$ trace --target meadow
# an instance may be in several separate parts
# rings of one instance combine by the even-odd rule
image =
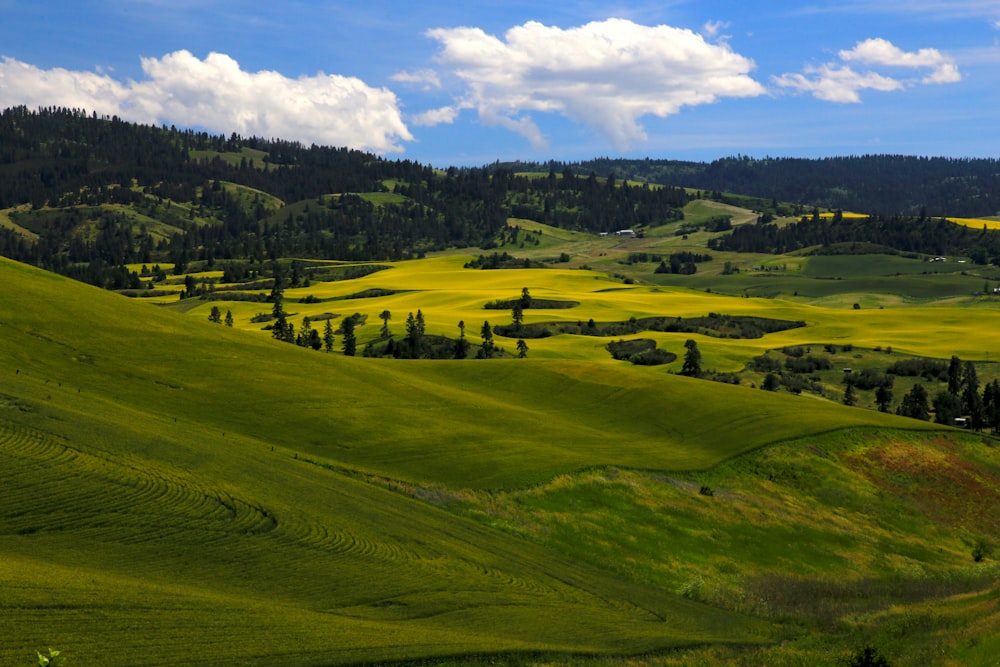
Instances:
[[[496,337],[508,355],[494,360],[404,360],[351,357],[321,352],[276,342],[254,317],[271,309],[267,302],[177,298],[182,284],[155,285],[163,296],[131,300],[0,258],[5,294],[0,313],[0,613],[0,664],[31,664],[35,651],[52,645],[76,664],[471,664],[701,665],[705,664],[840,665],[861,645],[875,646],[895,664],[992,664],[1000,622],[993,546],[1000,504],[1000,456],[992,437],[841,404],[837,398],[762,391],[745,366],[755,357],[795,346],[843,348],[823,383],[835,389],[841,365],[874,366],[902,357],[974,360],[983,379],[994,378],[1000,316],[981,286],[991,276],[958,261],[931,263],[900,257],[714,257],[691,276],[655,274],[652,263],[628,262],[632,252],[668,253],[704,247],[703,232],[677,236],[668,229],[637,239],[602,238],[513,221],[538,236],[539,243],[500,249],[549,264],[547,269],[467,270],[472,254],[449,251],[348,280],[320,281],[284,291],[290,322],[360,314],[359,347],[381,338],[379,313],[389,310],[391,333],[402,338],[407,313],[422,312],[427,334],[457,338],[460,320],[476,346],[480,323],[509,324],[511,312],[485,306],[529,291],[533,299],[575,302],[571,309],[525,309],[525,324],[615,322],[658,316],[751,315],[806,324],[758,338],[722,338],[679,332],[638,332],[678,358],[665,366],[639,367],[610,357],[607,337],[562,334],[530,339],[527,358],[514,358],[515,338]],[[680,376],[685,340],[696,338],[706,369],[745,374],[740,386]],[[233,314],[232,329],[207,321],[213,305]],[[716,216],[720,205],[701,203],[693,215]],[[205,283],[222,277],[217,267],[195,275]],[[769,284],[768,298],[750,293],[753,282]],[[306,277],[329,266],[304,262]]]

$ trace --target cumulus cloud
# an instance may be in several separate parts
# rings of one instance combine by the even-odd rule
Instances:
[[[861,73],[847,65],[828,63],[821,66],[807,66],[802,73],[788,73],[771,78],[776,85],[800,92],[807,92],[822,100],[844,103],[857,103],[861,101],[860,91],[867,89],[883,91],[894,91],[920,84],[941,84],[958,82],[962,78],[956,63],[936,49],[927,48],[912,52],[904,51],[885,39],[877,38],[858,42],[853,49],[839,51],[838,55],[844,63],[855,63],[874,68],[907,68],[913,70],[930,70],[920,78],[899,79],[873,70]]]
[[[809,92],[819,99],[841,103],[857,103],[861,101],[859,91],[866,89],[885,91],[902,90],[903,84],[894,79],[871,72],[861,74],[848,67],[838,67],[828,64],[817,67],[807,66],[802,74],[797,73],[785,74],[774,79],[779,86],[792,88],[801,92]]]
[[[141,62],[146,79],[122,83],[103,73],[72,71],[59,68],[45,70],[7,57],[0,59],[0,107],[24,104],[30,107],[52,105],[86,109],[145,123],[164,123],[203,128],[215,132],[272,137],[385,152],[402,151],[401,142],[413,139],[401,116],[396,95],[385,88],[372,88],[357,78],[323,74],[289,78],[275,71],[245,72],[233,57],[211,52],[203,61],[184,49],[158,58],[144,58]]]
[[[764,94],[764,88],[749,75],[753,61],[732,51],[727,44],[713,45],[692,31],[664,25],[643,26],[624,19],[611,19],[566,29],[530,22],[511,28],[500,38],[473,27],[443,28],[427,31],[427,35],[441,43],[438,63],[452,70],[465,86],[465,92],[453,108],[476,110],[482,122],[505,127],[526,137],[534,146],[544,146],[544,138],[529,114],[533,112],[557,113],[602,132],[616,147],[624,150],[647,136],[638,121],[645,114],[664,118],[679,112],[682,107],[713,103],[724,97],[750,97]]]

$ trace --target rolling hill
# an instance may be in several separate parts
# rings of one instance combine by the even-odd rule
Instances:
[[[814,559],[831,548],[842,554],[825,568],[864,577],[893,579],[903,568],[921,568],[931,580],[949,576],[964,583],[945,591],[973,593],[989,585],[972,569],[964,541],[991,534],[986,526],[941,518],[900,490],[858,491],[860,467],[849,462],[882,460],[878,441],[887,451],[906,446],[931,458],[944,447],[957,457],[948,470],[965,471],[992,489],[998,462],[977,443],[909,419],[677,376],[591,358],[437,362],[378,360],[313,353],[258,334],[214,325],[1,259],[0,272],[7,287],[0,317],[0,662],[16,665],[50,644],[82,664],[214,664],[221,654],[245,664],[360,664],[415,659],[475,660],[477,656],[561,655],[564,661],[694,648],[698,656],[775,650],[779,638],[813,636],[789,617],[731,603],[734,596],[775,575],[772,546],[777,533],[802,547],[786,549],[777,571],[806,582],[822,575]],[[774,479],[795,479],[775,493],[745,471],[769,459]],[[771,516],[756,535],[722,519],[753,511]],[[845,639],[826,630],[818,655],[836,659]],[[811,457],[793,464],[807,442],[810,451],[844,452],[831,459]],[[720,539],[730,543],[728,566],[709,556]],[[806,481],[818,465],[832,466],[819,488]],[[861,535],[878,527],[879,543],[865,547]],[[824,525],[856,521],[860,532]],[[718,522],[710,535],[695,528],[704,521]],[[898,470],[884,466],[888,479],[899,485]],[[961,606],[960,623],[968,623],[971,611]]]

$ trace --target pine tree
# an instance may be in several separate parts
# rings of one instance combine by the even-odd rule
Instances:
[[[852,382],[848,381],[846,384],[842,401],[844,405],[851,406],[855,406],[857,403],[857,395]]]
[[[516,348],[518,352],[518,358],[525,358],[529,349],[527,343],[522,339],[518,339],[516,344]]]
[[[515,332],[520,333],[523,321],[523,310],[520,300],[512,306],[512,324]]]
[[[901,404],[897,409],[897,414],[902,416],[924,420],[929,420],[930,414],[927,391],[922,384],[916,384],[903,398]]]
[[[952,355],[948,369],[948,392],[956,396],[960,395],[962,384],[962,365],[959,357]]]
[[[326,353],[332,352],[335,340],[333,327],[330,319],[327,319],[324,329],[323,342]]]
[[[701,365],[701,355],[696,342],[692,339],[688,339],[683,346],[687,349],[682,367],[681,374],[690,377],[700,377],[702,372]]]
[[[892,385],[883,383],[876,388],[875,397],[876,403],[880,412],[889,413],[893,397]]]
[[[492,329],[487,319],[483,324],[480,331],[482,340],[482,344],[479,354],[480,358],[492,358],[495,349],[493,339]]]
[[[344,317],[342,324],[343,334],[343,339],[342,343],[344,356],[355,356],[356,350],[355,323],[353,317]]]
[[[454,346],[453,355],[455,359],[464,359],[468,356],[469,344],[465,337],[465,325],[464,320],[458,323],[458,327],[460,331],[460,335]]]
[[[383,321],[383,325],[381,331],[381,336],[384,338],[389,338],[391,334],[388,323],[391,319],[391,312],[387,309],[379,313],[379,318]]]
[[[226,327],[233,327],[234,323],[234,319],[231,310],[227,309],[227,311],[224,322]]]
[[[208,319],[210,322],[217,323],[221,323],[221,311],[217,305],[213,305],[209,314]]]

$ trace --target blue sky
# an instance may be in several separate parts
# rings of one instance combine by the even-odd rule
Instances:
[[[0,0],[4,29],[0,49],[0,107],[57,105],[87,109],[136,121],[359,148],[439,166],[484,164],[496,160],[577,160],[605,156],[708,160],[734,154],[811,157],[875,153],[997,158],[1000,149],[1000,0],[867,0],[647,2],[583,1],[387,2],[212,0]]]

